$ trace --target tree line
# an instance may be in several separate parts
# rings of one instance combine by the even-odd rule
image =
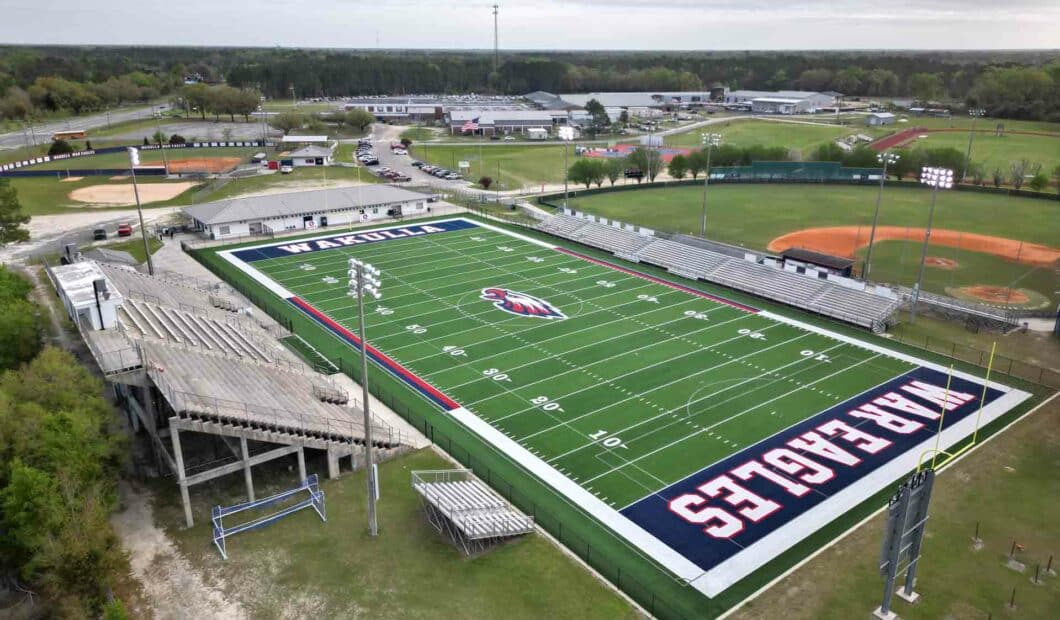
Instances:
[[[766,52],[532,52],[504,53],[500,69],[493,72],[491,55],[473,51],[391,51],[278,49],[156,48],[96,48],[0,47],[0,93],[26,94],[39,79],[63,80],[57,84],[39,84],[38,92],[56,91],[56,97],[37,97],[43,106],[59,105],[73,111],[93,109],[97,101],[116,101],[94,92],[102,84],[123,85],[129,95],[128,82],[138,86],[140,95],[172,92],[187,78],[211,84],[225,83],[240,90],[255,89],[270,98],[331,97],[361,95],[474,92],[519,95],[538,90],[557,92],[694,90],[720,84],[735,89],[774,89],[834,90],[849,96],[876,97],[911,96],[923,101],[957,101],[985,107],[992,116],[1060,121],[1060,61],[1055,51],[929,52],[902,51]],[[97,95],[66,97],[71,82]]]
[[[114,588],[129,573],[128,561],[107,519],[117,505],[116,481],[124,452],[122,435],[111,406],[103,397],[103,384],[64,350],[41,346],[41,309],[28,299],[32,284],[18,274],[0,266],[0,371],[0,572],[22,590],[37,594],[35,612],[48,617],[126,617],[121,601],[115,597]]]

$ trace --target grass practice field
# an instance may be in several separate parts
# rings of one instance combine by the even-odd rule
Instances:
[[[535,188],[543,183],[562,183],[564,176],[564,163],[563,146],[555,144],[537,145],[506,145],[462,146],[413,144],[412,157],[456,171],[460,161],[468,161],[471,167],[464,176],[473,183],[483,176],[488,176],[501,183],[504,189]],[[568,163],[573,164],[577,159],[572,146],[568,146]]]
[[[666,136],[664,140],[667,145],[691,148],[702,148],[701,134],[705,132],[722,134],[723,143],[741,147],[748,147],[758,145],[773,147],[782,147],[795,152],[799,159],[807,159],[813,148],[841,137],[858,133],[862,133],[871,136],[881,134],[879,130],[866,127],[832,126],[820,124],[755,120],[738,120],[719,125],[712,125],[690,131]]]
[[[869,186],[752,184],[711,186],[708,193],[707,238],[764,251],[774,238],[803,229],[832,226],[864,226],[867,240],[878,188]],[[984,234],[1055,246],[1060,236],[1060,219],[1057,202],[968,192],[949,191],[938,194],[934,228]],[[572,208],[659,230],[699,234],[703,192],[701,185],[624,191],[575,197],[569,201]],[[1008,286],[1016,277],[1018,284],[1056,300],[1052,269],[1015,264],[997,257],[972,252],[963,257],[966,265],[955,273],[930,270],[927,290],[941,293],[954,281]],[[922,227],[926,225],[931,193],[916,187],[887,187],[884,191],[879,220],[880,225]],[[909,243],[885,242],[879,245],[873,259],[873,276],[887,275],[888,281],[909,286],[916,280],[919,248],[909,255]],[[928,256],[953,257],[956,249],[931,245]]]
[[[438,415],[457,421],[622,539],[632,552],[645,555],[707,596],[714,597],[903,475],[935,440],[939,406],[948,408],[940,446],[947,447],[971,432],[981,403],[984,424],[1015,406],[1028,395],[993,383],[987,391],[973,376],[956,374],[949,385],[943,368],[877,346],[618,267],[474,220],[455,219],[223,250],[218,254],[348,347],[358,346],[355,304],[345,295],[348,257],[364,258],[383,272],[384,299],[367,303],[372,359],[438,409]]]
[[[1000,169],[1007,180],[1011,173],[1011,163],[1026,158],[1032,165],[1040,164],[1046,175],[1050,175],[1053,168],[1060,164],[1060,135],[1053,137],[1011,133],[998,136],[980,131],[984,127],[979,123],[972,145],[971,161],[983,166],[984,178],[990,179],[994,169]],[[969,136],[968,132],[931,132],[923,135],[928,137],[918,139],[909,145],[921,148],[954,148],[963,153],[967,150]]]

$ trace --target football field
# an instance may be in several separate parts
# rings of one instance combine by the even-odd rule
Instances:
[[[374,362],[525,469],[678,578],[712,597],[907,473],[927,449],[950,447],[1029,397],[1024,392],[949,369],[781,315],[729,301],[678,283],[661,279],[476,220],[459,219],[341,232],[222,251],[218,254],[352,348],[360,347],[356,301],[347,296],[349,257],[357,257],[381,270],[383,298],[365,303],[370,353]]]

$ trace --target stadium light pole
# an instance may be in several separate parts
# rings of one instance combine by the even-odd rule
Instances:
[[[359,328],[361,344],[361,376],[365,455],[365,467],[367,484],[369,535],[375,537],[378,532],[376,505],[378,487],[372,455],[372,429],[369,406],[368,369],[368,362],[364,302],[365,297],[369,295],[376,300],[381,299],[379,273],[375,267],[356,258],[349,258],[349,288],[348,295],[358,300]]]
[[[878,217],[881,205],[883,191],[889,165],[897,163],[901,157],[898,154],[886,151],[877,155],[877,161],[883,165],[877,196],[865,263],[863,268],[862,279],[868,279],[871,266],[871,260],[875,236],[877,229]]]
[[[144,223],[140,198],[138,192],[138,185],[136,179],[135,168],[140,162],[138,149],[134,147],[127,147],[129,157],[131,178],[132,178],[140,228],[147,262],[149,275],[154,275],[153,261],[149,247],[146,230]]]
[[[564,208],[567,207],[569,196],[569,189],[568,185],[569,179],[568,153],[569,147],[569,143],[574,137],[574,127],[569,126],[562,126],[558,128],[558,136],[563,143],[564,161]]]
[[[700,236],[706,238],[707,198],[707,193],[709,182],[711,154],[713,147],[720,145],[722,136],[716,133],[701,133],[702,142],[706,148],[707,155],[706,167],[704,173],[704,179],[702,203],[701,229]]]
[[[985,110],[981,108],[969,108],[968,113],[972,120],[971,128],[969,134],[969,138],[963,170],[961,178],[961,183],[966,182],[968,172],[970,165],[970,158],[975,130],[976,120],[985,115]]]
[[[932,197],[928,220],[923,243],[917,281],[914,287],[910,321],[911,325],[915,323],[917,306],[922,284],[934,213],[939,189],[949,189],[954,186],[953,171],[947,168],[923,167],[920,179],[921,183],[932,187]]]

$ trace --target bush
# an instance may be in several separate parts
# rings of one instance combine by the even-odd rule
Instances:
[[[74,152],[74,148],[66,140],[54,140],[50,146],[48,152],[48,156],[64,155],[69,154]]]
[[[178,134],[172,134],[169,138],[169,144],[174,145],[182,144],[186,144],[187,140],[182,136]]]
[[[483,189],[488,190],[493,183],[493,179],[488,176],[482,176],[478,181],[478,183]]]

